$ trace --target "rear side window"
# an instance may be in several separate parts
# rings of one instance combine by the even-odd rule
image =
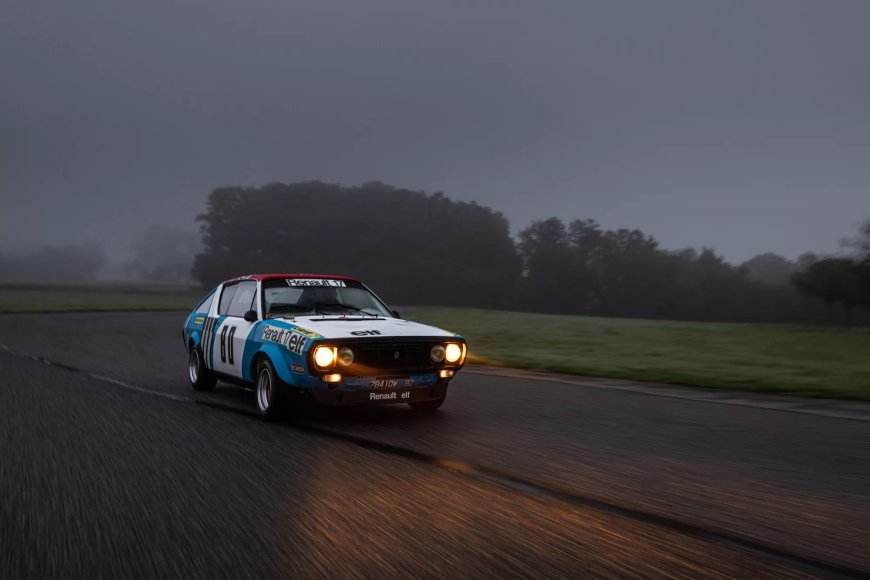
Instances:
[[[227,315],[229,308],[237,289],[238,285],[225,286],[222,291],[219,304],[218,315]]]
[[[195,314],[206,314],[209,310],[214,296],[214,292],[212,292],[199,304],[195,310]]]
[[[236,287],[236,291],[229,306],[227,314],[230,316],[243,317],[245,313],[252,309],[257,286],[257,282],[241,282]]]

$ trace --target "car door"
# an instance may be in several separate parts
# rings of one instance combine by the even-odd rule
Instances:
[[[215,370],[215,348],[217,331],[219,327],[223,317],[219,314],[222,309],[227,309],[231,300],[232,296],[235,292],[235,285],[231,284],[222,284],[216,289],[208,312],[203,325],[200,344],[203,355],[204,363],[207,368],[211,370]]]
[[[256,298],[257,292],[257,281],[242,281],[225,287],[221,297],[218,313],[220,320],[215,332],[212,356],[214,370],[234,377],[243,378],[243,361],[246,343],[257,322],[249,322],[244,319],[244,315],[251,310],[259,311]]]

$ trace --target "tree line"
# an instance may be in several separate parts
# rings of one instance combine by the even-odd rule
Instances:
[[[596,221],[579,219],[565,223],[559,218],[534,221],[513,240],[508,222],[501,213],[472,202],[453,201],[439,193],[429,195],[374,182],[351,187],[319,182],[305,182],[249,188],[233,187],[215,189],[208,198],[207,211],[197,218],[202,225],[203,249],[194,259],[193,277],[207,286],[236,275],[253,272],[282,271],[347,274],[364,280],[390,303],[468,306],[553,313],[690,320],[781,322],[823,322],[868,310],[867,272],[870,267],[870,224],[852,244],[857,250],[853,257],[821,258],[807,254],[795,263],[774,254],[762,254],[736,267],[710,249],[671,251],[662,249],[653,237],[637,229],[604,229]]]
[[[503,214],[472,202],[453,201],[439,193],[428,195],[375,182],[349,187],[317,181],[249,188],[220,188],[209,194],[206,212],[199,217],[201,233],[162,226],[147,226],[134,237],[127,264],[109,264],[101,244],[49,246],[24,254],[0,253],[0,281],[74,282],[98,279],[133,279],[154,283],[187,283],[192,279],[206,286],[247,272],[282,271],[347,274],[362,279],[392,304],[466,306],[563,314],[716,321],[869,323],[870,315],[870,219],[843,245],[847,251],[837,256],[803,255],[795,261],[767,252],[738,265],[731,265],[711,249],[664,250],[654,237],[636,229],[606,229],[593,220],[551,218],[532,222],[514,238]]]

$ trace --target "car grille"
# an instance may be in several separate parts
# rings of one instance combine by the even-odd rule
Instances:
[[[355,355],[354,367],[361,372],[390,371],[426,370],[431,372],[435,366],[430,359],[430,350],[433,343],[427,342],[369,342],[350,345],[354,349]]]

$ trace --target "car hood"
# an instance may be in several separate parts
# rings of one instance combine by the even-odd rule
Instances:
[[[310,330],[328,339],[355,338],[400,337],[453,337],[458,336],[451,332],[435,327],[401,319],[348,316],[322,315],[324,316],[304,316],[285,319],[282,321]]]

